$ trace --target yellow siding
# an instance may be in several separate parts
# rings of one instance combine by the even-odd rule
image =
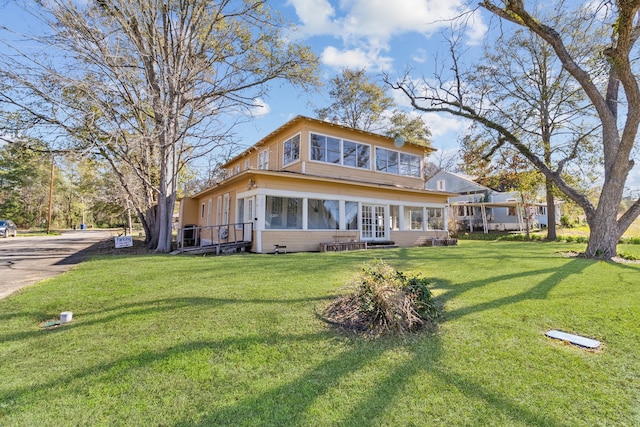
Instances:
[[[359,240],[358,232],[354,234],[355,239],[343,239],[339,232],[333,231],[306,231],[276,230],[267,230],[262,232],[262,237],[263,253],[273,253],[275,245],[286,246],[286,252],[310,252],[319,251],[321,243],[332,242],[338,242],[352,240]],[[391,231],[391,240],[396,245],[400,247],[413,247],[418,245],[426,239],[444,239],[448,238],[448,232],[444,231]]]
[[[325,163],[312,161],[308,161],[305,165],[305,173],[310,175],[341,178],[353,181],[391,185],[398,185],[406,187],[418,188],[422,188],[424,183],[422,179],[372,171],[351,167],[347,167]]]
[[[181,228],[188,224],[197,224],[198,220],[198,213],[199,205],[197,200],[189,198],[185,198],[181,200],[180,206],[179,227]]]
[[[391,240],[394,241],[397,246],[402,247],[411,247],[416,246],[423,242],[426,239],[445,239],[449,237],[448,231],[433,230],[435,231],[391,231],[390,236]]]
[[[342,236],[338,230],[332,231],[317,231],[287,230],[266,230],[262,232],[262,238],[263,252],[268,253],[274,252],[274,248],[275,244],[287,247],[287,252],[311,252],[320,250],[320,243],[325,242],[332,242],[339,238],[339,241],[344,241]]]
[[[351,183],[330,182],[322,181],[311,181],[304,179],[296,179],[294,177],[286,176],[279,176],[257,177],[256,182],[260,188],[308,193],[320,193],[357,198],[369,198],[388,201],[401,200],[409,202],[424,203],[446,203],[447,198],[446,195],[432,194],[425,192],[418,192],[406,191],[400,188],[374,187],[365,187]]]

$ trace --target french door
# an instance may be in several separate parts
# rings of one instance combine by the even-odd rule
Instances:
[[[384,205],[370,205],[362,204],[361,221],[361,240],[386,240],[387,238],[386,232],[387,228],[385,218],[386,218]]]

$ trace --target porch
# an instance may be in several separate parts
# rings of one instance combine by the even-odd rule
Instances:
[[[171,254],[202,254],[215,253],[215,254],[244,252],[251,249],[253,242],[253,222],[208,226],[187,225],[178,230],[177,245],[176,250]]]

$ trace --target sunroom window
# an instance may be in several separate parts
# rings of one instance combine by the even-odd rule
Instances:
[[[266,196],[266,222],[265,227],[268,229],[302,229],[302,198],[293,198],[270,196]]]
[[[427,208],[427,230],[444,230],[444,212],[443,208]]]
[[[339,202],[336,200],[328,200],[308,199],[308,228],[313,229],[334,230],[339,228]]]
[[[368,145],[327,136],[311,133],[310,152],[310,156],[311,160],[316,161],[364,169],[370,169],[370,146]]]
[[[297,135],[292,138],[286,141],[285,142],[283,148],[283,165],[286,165],[298,160],[299,160],[300,156],[300,135]]]
[[[419,177],[421,176],[421,162],[419,156],[406,153],[402,153],[392,150],[381,148],[376,148],[376,171],[400,175],[404,176]]]

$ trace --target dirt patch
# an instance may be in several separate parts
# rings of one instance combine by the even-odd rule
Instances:
[[[640,264],[640,260],[631,260],[621,257],[612,257],[611,261],[618,263],[631,264]]]
[[[566,258],[583,257],[584,255],[585,254],[576,251],[567,251],[563,252],[556,252],[561,256]]]
[[[621,257],[617,256],[611,258],[611,261],[615,263],[632,264],[640,264],[640,260],[631,260]],[[584,254],[580,252],[572,251],[567,251],[565,252],[556,252],[561,256],[566,258],[583,257],[584,257]]]
[[[113,238],[110,238],[96,243],[85,249],[78,254],[84,258],[84,259],[95,256],[122,255],[140,255],[149,254],[154,253],[147,249],[143,238],[133,238],[133,247],[115,248],[115,242]]]

